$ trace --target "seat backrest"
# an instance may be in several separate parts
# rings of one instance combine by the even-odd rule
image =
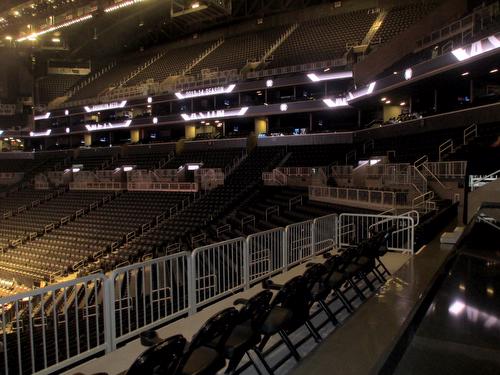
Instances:
[[[238,318],[238,324],[241,324],[250,321],[252,325],[252,327],[257,328],[259,327],[265,318],[266,314],[269,310],[270,306],[270,302],[272,298],[272,292],[268,290],[263,290],[248,300],[244,307],[240,310]]]
[[[307,269],[302,276],[305,280],[306,283],[306,287],[309,291],[313,295],[317,293],[324,288],[322,284],[325,276],[328,272],[326,267],[322,264],[314,264]]]
[[[224,346],[226,341],[236,322],[238,312],[234,307],[230,307],[219,312],[206,321],[205,323],[195,335],[190,343],[188,351],[192,351],[201,346],[208,346],[220,351]]]
[[[296,276],[285,283],[275,296],[271,304],[271,307],[280,306],[289,310],[293,313],[293,320],[297,325],[303,323],[309,316],[309,306],[310,296],[308,292],[305,279],[301,276]]]
[[[171,375],[175,374],[186,345],[186,339],[181,335],[176,335],[168,338],[149,348],[137,358],[126,373],[126,375],[135,375],[152,374]]]

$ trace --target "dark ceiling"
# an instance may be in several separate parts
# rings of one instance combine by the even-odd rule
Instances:
[[[94,19],[59,30],[56,36],[61,38],[69,48],[70,56],[74,58],[84,58],[112,56],[124,51],[133,51],[173,40],[219,26],[232,24],[247,19],[267,16],[278,13],[292,10],[301,9],[308,6],[333,2],[328,0],[232,0],[232,15],[221,14],[208,18],[181,17],[172,19],[170,15],[170,8],[171,0],[149,0],[109,13],[105,13],[101,10],[93,13]],[[62,12],[75,9],[76,5],[95,4],[95,0],[51,0],[51,4],[58,3],[58,10]],[[45,34],[36,45],[29,42],[24,45],[37,49],[42,43],[43,39],[48,40],[55,35]],[[23,3],[23,1],[7,0],[8,4],[1,0],[2,8],[8,8],[13,4]],[[99,0],[98,5],[108,6],[113,2],[106,0]],[[6,31],[0,31],[0,40],[4,41]],[[17,29],[26,28],[26,20]],[[33,0],[33,3],[45,2],[49,0]],[[187,4],[194,0],[185,0]],[[47,12],[42,15],[47,18]],[[19,35],[13,32],[12,35]]]

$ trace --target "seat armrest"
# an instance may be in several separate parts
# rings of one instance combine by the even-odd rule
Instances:
[[[248,303],[248,299],[240,298],[236,299],[233,303],[233,305],[246,305]]]
[[[263,288],[265,289],[280,290],[282,287],[283,286],[275,283],[271,280],[263,280],[262,285]]]

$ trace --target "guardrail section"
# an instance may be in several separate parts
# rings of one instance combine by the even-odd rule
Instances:
[[[110,282],[111,318],[111,330],[113,338],[113,349],[121,342],[136,335],[141,331],[150,327],[165,323],[179,316],[188,312],[189,303],[188,294],[188,281],[190,256],[185,252],[175,254],[120,268],[113,271],[109,277]]]
[[[70,364],[105,350],[110,340],[105,331],[106,321],[105,277],[101,274],[94,274],[89,276],[67,282],[57,284],[1,299],[1,323],[3,350],[0,356],[0,366],[4,374],[51,373]]]

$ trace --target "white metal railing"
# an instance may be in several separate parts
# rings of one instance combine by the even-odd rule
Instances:
[[[337,177],[351,177],[353,173],[353,166],[349,165],[335,165],[330,167],[330,172],[332,176]]]
[[[285,229],[286,245],[286,265],[291,266],[295,265],[313,256],[314,252],[313,239],[312,220],[289,225]]]
[[[123,190],[124,188],[121,182],[85,182],[87,181],[77,182],[70,182],[69,186],[70,190],[102,190],[106,191],[117,190]]]
[[[338,220],[338,214],[331,214],[318,218],[314,219],[312,228],[313,234],[314,254],[318,254],[332,249],[337,246],[337,238],[338,230],[337,226]]]
[[[289,199],[288,203],[288,207],[289,211],[291,211],[293,206],[300,205],[304,204],[303,203],[303,196],[301,195],[299,195],[294,197],[290,199]]]
[[[453,139],[449,139],[439,145],[438,152],[439,150],[439,161],[441,161],[443,160],[443,156],[449,153],[453,153],[454,151],[454,146]]]
[[[321,186],[309,186],[309,199],[314,200],[333,202],[346,203],[346,202],[363,204],[386,207],[394,207],[398,204],[403,205],[404,202],[396,200],[396,193],[392,191],[386,191],[362,189],[348,188],[325,187]]]
[[[141,331],[167,322],[188,312],[188,279],[190,271],[190,257],[188,253],[183,252],[156,259],[149,260],[145,262],[131,265],[117,269],[109,275],[109,292],[111,307],[110,331],[112,332],[113,341],[110,350],[116,349],[116,345],[136,335]]]
[[[401,216],[385,215],[357,214],[340,214],[338,224],[338,247],[346,247],[358,244],[360,242],[369,238],[372,230],[374,229],[377,231],[382,230],[393,229],[394,231],[388,242],[388,250],[414,254],[414,237],[415,223],[413,217],[410,215]]]
[[[434,196],[434,192],[433,191],[429,191],[425,193],[418,196],[413,199],[412,205],[413,209],[418,210],[423,210],[424,212],[428,212],[436,208],[435,202],[433,200]]]
[[[118,345],[137,336],[142,331],[163,325],[184,315],[195,313],[198,308],[241,290],[248,288],[253,284],[295,265],[306,261],[315,255],[335,247],[357,244],[361,240],[368,238],[371,228],[382,229],[396,229],[389,242],[390,250],[413,252],[414,215],[364,215],[342,214],[340,218],[335,214],[255,234],[197,248],[191,254],[181,251],[177,243],[171,250],[178,253],[118,268],[106,276],[100,273],[13,296],[0,299],[4,350],[0,357],[0,366],[4,367],[6,373],[34,372],[47,374],[72,365],[100,352],[115,350]]]
[[[3,348],[0,358],[0,366],[5,374],[21,374],[26,373],[49,374],[107,349],[111,340],[105,328],[108,324],[109,308],[107,299],[103,298],[105,294],[105,278],[103,274],[95,274],[78,279],[61,283],[0,299],[1,313],[1,328]]]
[[[276,205],[266,208],[265,215],[265,221],[267,222],[269,217],[274,214],[278,216],[280,215],[280,209],[279,205]]]
[[[425,165],[428,170],[434,175],[441,178],[464,178],[466,174],[467,161],[447,161],[445,162],[426,162]]]
[[[478,188],[496,180],[500,177],[500,170],[498,170],[488,175],[480,176],[482,175],[473,175],[469,176],[469,186],[471,190],[472,191],[473,191]]]
[[[469,141],[477,137],[477,124],[473,124],[465,129],[464,128],[463,137],[463,144],[466,145],[467,145]]]
[[[188,192],[198,192],[198,183],[194,183],[182,182],[179,183],[175,182],[168,183],[156,182],[127,182],[127,189],[130,191],[165,191]]]
[[[268,277],[273,274],[282,271],[285,265],[284,249],[285,237],[285,228],[276,228],[267,231],[261,232],[248,236],[246,241],[248,250],[249,282],[253,283]]]
[[[288,181],[287,180],[287,175],[286,175],[279,170],[275,169],[271,172],[263,172],[262,175],[262,179],[265,185],[279,185],[283,186],[287,185]]]
[[[367,173],[368,178],[384,178],[384,180],[392,181],[397,181],[396,176],[408,175],[408,168],[410,165],[406,163],[377,163],[377,164],[366,167]]]
[[[191,295],[190,308],[195,309],[207,304],[228,294],[230,294],[248,284],[248,269],[243,265],[248,263],[245,241],[245,239],[241,237],[211,245],[200,247],[194,250],[191,255],[193,272],[190,275],[191,285],[190,289],[195,291],[195,295]]]

